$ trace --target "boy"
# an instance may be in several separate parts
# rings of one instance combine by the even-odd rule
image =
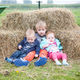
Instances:
[[[5,58],[5,60],[11,63],[13,62],[16,66],[27,66],[29,62],[29,60],[34,58],[34,56],[37,57],[39,55],[39,51],[40,51],[40,44],[39,44],[39,41],[36,38],[34,30],[31,29],[29,29],[26,31],[26,37],[24,37],[24,39],[18,44],[18,50],[14,52],[10,57],[10,58]],[[24,63],[21,63],[21,59],[19,59],[24,57],[25,58],[25,56],[27,55],[27,60],[24,60]],[[31,54],[31,55],[28,55],[28,54]],[[33,54],[31,54],[32,52]],[[36,55],[36,56],[35,56]]]
[[[63,65],[61,64],[66,65],[68,66],[69,64],[67,62],[67,58],[66,54],[61,52],[59,49],[59,48],[56,43],[57,42],[57,38],[56,40],[54,34],[52,31],[48,31],[46,34],[46,39],[43,40],[40,45],[41,49],[46,49],[49,54],[49,58],[56,62],[56,65]],[[62,64],[57,60],[62,59],[62,61],[63,59]]]

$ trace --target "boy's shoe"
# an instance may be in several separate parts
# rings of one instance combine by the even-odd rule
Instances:
[[[42,66],[47,63],[47,58],[43,57],[39,57],[41,58],[35,62],[34,63],[35,66]]]
[[[6,57],[5,60],[10,63],[14,62],[13,61],[13,59],[9,58]]]
[[[22,66],[28,66],[29,62],[29,61],[21,59],[16,59],[14,62],[15,66],[19,66],[17,67]]]

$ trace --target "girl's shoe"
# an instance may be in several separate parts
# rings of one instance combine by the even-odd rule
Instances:
[[[62,62],[63,65],[68,66],[70,65],[66,62]]]
[[[58,61],[57,60],[56,65],[63,65]]]
[[[47,63],[47,58],[43,57],[39,57],[41,58],[35,62],[34,63],[35,66],[42,66]]]
[[[17,59],[14,61],[14,65],[19,67],[20,66],[28,66],[29,62],[29,61],[21,59]]]

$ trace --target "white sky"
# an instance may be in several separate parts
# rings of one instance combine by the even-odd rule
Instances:
[[[59,4],[70,3],[74,3],[79,2],[80,4],[80,0],[53,0],[54,2],[54,4]],[[24,0],[17,0],[17,3],[21,3],[22,5],[23,1]],[[47,2],[47,0],[41,0],[43,4],[46,4]],[[38,0],[32,0],[32,3],[35,4],[37,3],[35,2],[40,0]],[[1,1],[2,0],[0,0],[0,1]]]

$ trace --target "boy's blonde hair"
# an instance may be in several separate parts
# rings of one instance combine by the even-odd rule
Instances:
[[[46,36],[49,34],[53,33],[54,36],[54,32],[52,31],[48,31],[46,34]]]
[[[26,32],[26,37],[35,37],[35,33],[33,29],[28,29]]]
[[[36,26],[36,29],[41,28],[47,28],[46,22],[41,20],[36,24],[35,28]]]

